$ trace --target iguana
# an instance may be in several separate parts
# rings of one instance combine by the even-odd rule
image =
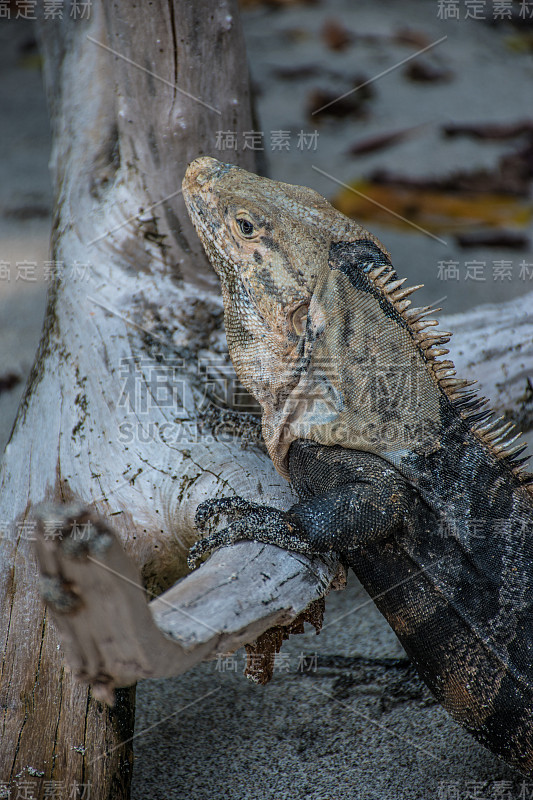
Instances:
[[[239,379],[261,405],[263,437],[274,465],[293,485],[301,501],[285,512],[233,497],[208,500],[197,508],[197,526],[202,531],[222,513],[232,524],[208,535],[191,549],[191,564],[207,551],[243,539],[253,539],[308,554],[335,552],[357,575],[393,629],[427,686],[445,709],[481,743],[526,775],[533,771],[533,494],[513,425],[496,418],[456,374],[443,346],[452,334],[435,331],[430,307],[409,309],[409,295],[418,287],[404,288],[393,269],[389,254],[377,238],[335,209],[312,189],[269,180],[205,156],[189,164],[182,187],[190,216],[221,283],[229,351]]]

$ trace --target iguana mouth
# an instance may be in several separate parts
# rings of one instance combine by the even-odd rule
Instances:
[[[188,212],[213,266],[221,281],[227,272],[228,262],[223,256],[223,252],[217,252],[217,232],[221,222],[212,214],[212,206],[209,202],[213,195],[213,186],[224,174],[233,169],[240,169],[234,165],[222,163],[210,157],[200,157],[189,164],[182,182],[182,191]]]

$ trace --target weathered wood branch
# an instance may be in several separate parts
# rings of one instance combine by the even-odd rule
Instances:
[[[266,497],[284,505],[291,495],[260,452],[248,451],[238,470],[239,442],[217,442],[195,423],[203,397],[196,356],[201,348],[209,355],[220,323],[220,306],[215,277],[203,255],[183,207],[179,189],[185,168],[192,158],[215,151],[216,130],[250,130],[247,65],[236,0],[185,2],[156,0],[148,7],[117,0],[92,5],[91,20],[53,19],[41,22],[40,31],[54,140],[51,162],[55,205],[50,258],[61,266],[49,292],[48,308],[40,347],[1,467],[0,657],[0,782],[30,781],[35,798],[43,795],[43,781],[61,781],[69,793],[75,783],[90,784],[92,800],[127,798],[132,758],[130,739],[133,728],[133,691],[118,691],[115,709],[106,709],[65,670],[56,630],[38,592],[32,509],[37,503],[80,500],[106,518],[112,515],[114,528],[150,590],[159,592],[184,573],[186,549],[195,536],[191,523],[196,504],[208,494],[233,491],[257,497],[259,481]],[[252,151],[226,154],[253,169]],[[173,402],[161,403],[157,393],[167,390]],[[179,365],[181,391],[170,377]]]
[[[533,446],[533,397],[531,383],[533,379],[533,292],[520,298],[500,304],[487,304],[461,314],[449,315],[442,321],[442,327],[454,333],[450,346],[451,352],[459,376],[477,380],[476,392],[489,398],[492,409],[499,415],[505,415],[517,423]]]
[[[332,584],[335,568],[332,563],[284,553],[277,549],[244,542],[217,552],[197,571],[180,581],[148,606],[142,592],[132,592],[130,587],[140,585],[134,565],[111,535],[109,550],[99,549],[98,558],[88,558],[86,550],[72,549],[69,530],[62,526],[63,539],[46,539],[43,527],[39,546],[41,570],[62,636],[68,661],[79,679],[93,683],[102,698],[111,701],[113,686],[123,686],[144,677],[164,676],[185,671],[200,660],[233,651],[273,626],[284,625],[295,619],[313,600],[324,595]],[[459,332],[455,340],[455,355],[459,374],[481,375],[480,389],[490,397],[497,412],[527,420],[533,407],[533,399],[526,394],[533,361],[533,326],[528,309],[532,296],[498,306],[488,306],[447,319]],[[61,608],[60,586],[74,587],[79,609]]]
[[[290,556],[277,548],[245,542],[217,551],[207,563],[147,605],[139,571],[109,527],[92,513],[76,506],[67,505],[63,507],[52,506],[42,511],[37,546],[41,571],[42,592],[51,609],[60,634],[67,661],[78,680],[92,683],[94,696],[109,703],[114,703],[114,687],[129,685],[142,678],[168,676],[184,672],[198,662],[223,653],[233,652],[245,643],[253,642],[264,631],[293,621],[314,601],[329,591],[336,569],[334,561]]]

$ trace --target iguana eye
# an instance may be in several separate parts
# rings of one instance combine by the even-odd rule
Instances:
[[[235,218],[235,222],[238,235],[244,238],[248,239],[252,239],[257,235],[257,231],[253,223],[249,217],[244,215],[240,215]]]
[[[300,336],[304,334],[306,327],[308,310],[309,308],[309,303],[304,303],[297,307],[292,313],[290,317],[290,325],[292,330],[296,335]]]

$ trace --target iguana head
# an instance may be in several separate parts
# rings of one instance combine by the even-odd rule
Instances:
[[[222,163],[204,156],[189,164],[183,183],[183,193],[189,213],[210,260],[221,281],[224,303],[226,332],[230,354],[240,380],[265,408],[277,407],[298,379],[308,307],[320,273],[326,263],[331,240],[337,229],[338,238],[370,235],[334,210],[326,200],[313,190],[261,178],[233,165]]]
[[[240,380],[263,407],[263,433],[271,457],[278,470],[287,477],[287,454],[291,441],[300,438],[373,452],[397,464],[414,451],[426,453],[437,449],[442,385],[447,381],[450,395],[464,384],[453,377],[453,364],[435,360],[446,351],[439,348],[445,335],[423,330],[435,322],[421,320],[428,309],[418,309],[407,318],[408,295],[415,289],[403,289],[390,263],[388,252],[373,235],[343,215],[313,190],[262,178],[235,166],[204,157],[189,164],[182,186],[188,211],[222,285],[226,332],[230,354]]]

